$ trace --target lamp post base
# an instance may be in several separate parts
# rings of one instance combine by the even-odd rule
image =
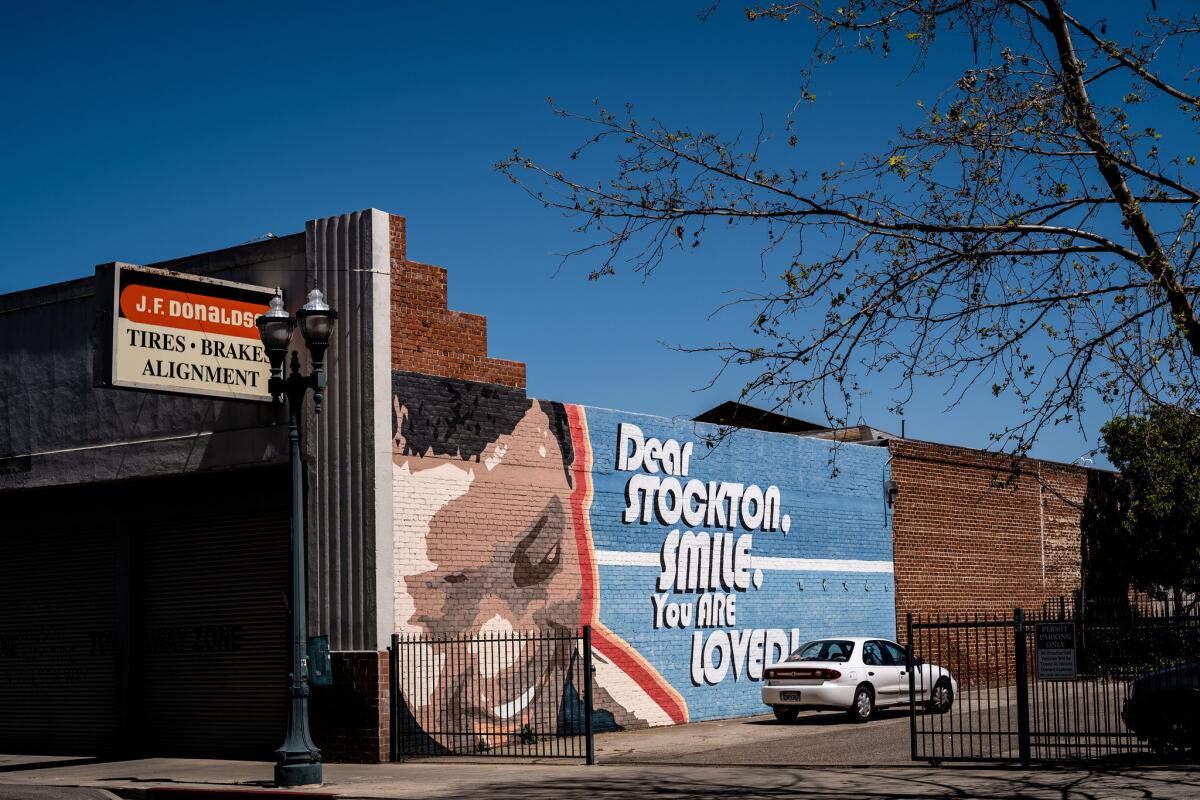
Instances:
[[[319,761],[315,763],[302,763],[276,764],[274,771],[275,786],[282,787],[318,786],[322,784],[322,765]]]

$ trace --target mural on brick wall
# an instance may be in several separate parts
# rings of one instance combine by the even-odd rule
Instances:
[[[895,636],[892,543],[881,491],[887,468],[887,449],[850,445],[834,450],[829,441],[743,430],[713,449],[703,444],[708,425],[528,399],[521,390],[399,373],[394,376],[394,459],[397,631],[434,637],[465,637],[534,630],[571,632],[592,625],[598,726],[635,727],[763,712],[758,690],[763,670],[809,639],[838,634]],[[425,731],[445,730],[467,704],[478,733],[504,728],[571,688],[563,677],[570,653],[515,653],[506,665],[447,659],[431,647],[427,658],[436,678],[401,687],[408,710]],[[536,678],[510,682],[504,697],[472,698],[472,673],[500,671]]]

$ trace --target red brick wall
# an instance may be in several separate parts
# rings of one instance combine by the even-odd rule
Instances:
[[[899,488],[893,518],[897,632],[903,637],[906,613],[981,611],[1009,612],[1016,606],[1032,609],[1080,588],[1080,519],[1088,472],[1083,468],[1029,459],[1013,464],[1012,459],[975,450],[909,440],[892,441],[891,473]]]
[[[326,687],[313,687],[311,697],[311,728],[314,741],[321,750],[323,760],[330,762],[376,763],[388,761],[390,740],[389,661],[387,651],[336,651],[332,653],[333,683]]]
[[[525,365],[520,362],[489,358],[487,351],[487,322],[485,317],[448,309],[447,273],[445,269],[407,260],[405,223],[402,217],[392,216],[390,230],[391,251],[392,365],[394,369],[443,377],[497,384],[521,389],[525,388]]]

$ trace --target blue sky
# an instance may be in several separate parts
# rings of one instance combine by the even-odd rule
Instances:
[[[242,243],[266,233],[296,233],[308,219],[374,206],[409,218],[409,257],[449,268],[451,307],[487,315],[492,355],[527,362],[530,395],[669,416],[693,414],[736,395],[736,379],[699,392],[719,365],[711,358],[674,352],[667,344],[702,345],[740,332],[738,313],[709,317],[729,292],[762,280],[754,241],[735,235],[671,261],[648,279],[629,273],[591,284],[582,265],[560,269],[558,254],[581,244],[569,222],[529,200],[491,168],[515,147],[549,160],[561,159],[587,132],[550,115],[545,100],[585,111],[595,98],[614,107],[627,102],[672,124],[755,133],[761,115],[775,131],[794,102],[811,35],[806,26],[746,22],[738,4],[727,4],[706,24],[696,17],[708,0],[691,3],[134,3],[9,6],[0,36],[0,180],[6,191],[0,223],[0,293],[88,275],[96,263],[117,260],[144,263]],[[817,170],[876,148],[946,80],[936,67],[910,78],[906,62],[849,58],[820,77],[817,109],[799,127],[802,166]],[[909,436],[986,447],[988,430],[1017,409],[985,392],[947,413],[941,387],[930,384],[907,413]],[[1051,430],[1033,452],[1067,462],[1093,447],[1100,417],[1088,420],[1088,439],[1075,429]],[[865,380],[865,421],[895,431],[900,423],[886,414],[884,388]],[[820,417],[814,409],[793,408],[795,416]]]

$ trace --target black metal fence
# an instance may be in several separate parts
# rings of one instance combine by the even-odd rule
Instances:
[[[987,614],[950,618],[917,618],[908,614],[908,650],[913,661],[906,669],[914,712],[910,727],[912,756],[914,760],[1007,760],[1015,750],[1018,736],[1015,689],[1017,685],[1011,617]],[[937,714],[926,707],[926,699],[932,696],[932,675],[929,671],[936,667],[945,668],[957,682],[957,692],[948,711]],[[929,665],[930,670],[923,669],[922,661]]]
[[[1174,757],[1200,752],[1200,615],[1197,610],[1146,603],[1120,602],[1080,606],[1055,603],[1031,614],[1017,608],[1012,614],[908,618],[910,693],[915,702],[910,731],[913,760],[1047,762],[1156,755]],[[957,681],[957,697],[944,713],[928,707],[937,674],[920,663],[947,668]]]
[[[391,645],[391,756],[394,761],[406,756],[452,755],[580,758],[594,764],[591,631],[586,625],[580,632],[542,632],[452,637],[393,634]]]

